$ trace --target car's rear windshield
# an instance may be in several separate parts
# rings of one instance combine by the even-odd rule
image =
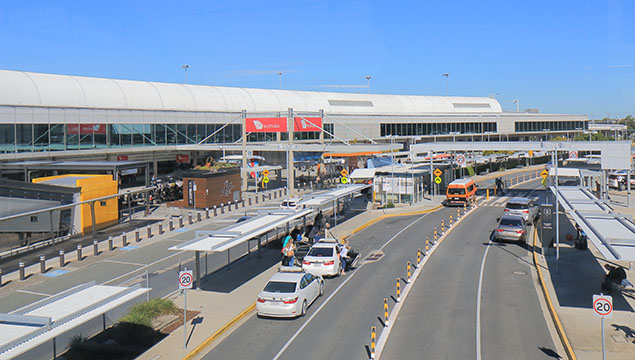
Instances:
[[[448,194],[452,195],[459,194],[464,195],[465,193],[465,188],[459,187],[450,187],[452,188],[448,188]]]
[[[528,209],[528,205],[527,204],[515,203],[507,203],[506,208],[513,210],[519,210]]]
[[[516,219],[505,218],[501,219],[500,225],[507,226],[522,226],[522,222],[521,219]]]
[[[296,288],[296,283],[294,282],[271,281],[265,286],[264,291],[268,292],[279,293],[294,293]]]
[[[307,256],[325,257],[329,257],[333,255],[333,249],[331,248],[314,247],[308,252]]]

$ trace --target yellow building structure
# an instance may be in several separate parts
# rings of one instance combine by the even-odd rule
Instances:
[[[61,186],[74,187],[79,189],[79,198],[74,201],[79,202],[118,194],[118,185],[111,175],[69,174],[62,175],[38,178],[32,180],[33,183],[42,183]],[[96,201],[94,206],[95,214],[95,230],[104,228],[118,222],[118,198]],[[91,232],[93,222],[90,203],[79,205],[79,209],[75,209],[73,219],[73,232],[85,234]]]

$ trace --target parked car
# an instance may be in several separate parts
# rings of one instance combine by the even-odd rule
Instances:
[[[627,187],[627,170],[621,170],[614,173],[608,174],[608,187],[615,188],[621,190],[625,190]],[[630,180],[632,189],[635,188],[635,171],[631,171],[631,178]]]
[[[494,241],[516,241],[520,243],[526,243],[527,239],[527,233],[528,231],[526,223],[522,216],[505,214],[499,219],[499,223],[494,233]]]
[[[504,211],[506,214],[522,216],[526,223],[530,226],[532,225],[539,215],[539,208],[534,199],[522,198],[513,198],[507,202]]]
[[[340,249],[336,240],[331,238],[323,239],[314,244],[305,256],[302,262],[302,268],[307,272],[322,276],[336,276],[340,274],[342,265],[339,256]]]
[[[259,293],[256,304],[257,316],[278,317],[297,317],[305,315],[309,306],[320,296],[324,294],[324,282],[321,276],[305,272],[300,267],[281,267],[280,271],[273,275],[262,291]]]
[[[284,199],[281,203],[280,208],[283,209],[289,209],[296,210],[300,207],[299,203],[302,199],[295,197],[291,198]]]

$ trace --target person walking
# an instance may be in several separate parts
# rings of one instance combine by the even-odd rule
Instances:
[[[287,253],[288,253],[289,247],[290,244],[294,242],[290,234],[287,234],[282,243],[282,251],[281,249],[282,257],[282,266],[286,266],[288,264],[289,260]]]

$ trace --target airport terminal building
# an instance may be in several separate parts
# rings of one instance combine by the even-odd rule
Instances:
[[[286,117],[290,108],[299,116],[321,117],[328,141],[337,138],[362,143],[372,139],[379,142],[389,141],[392,136],[399,142],[460,141],[538,140],[556,136],[571,136],[588,128],[588,118],[583,115],[545,114],[534,112],[504,112],[496,99],[483,97],[388,95],[241,88],[122,80],[0,70],[0,161],[78,157],[96,160],[115,160],[118,155],[130,156],[129,160],[149,160],[149,153],[156,160],[173,159],[175,151],[197,144],[214,145],[234,143],[242,138],[242,118]],[[248,134],[248,142],[255,143],[286,141],[286,133],[258,132]],[[320,138],[317,131],[295,132],[294,140],[308,142]]]

